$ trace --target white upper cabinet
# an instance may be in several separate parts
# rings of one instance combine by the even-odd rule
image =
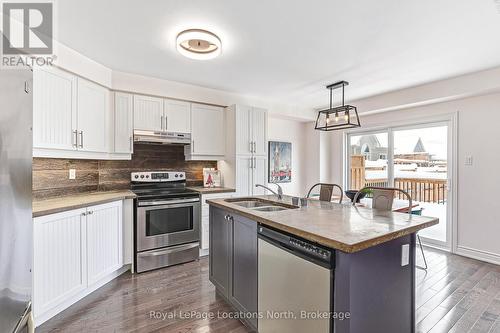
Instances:
[[[33,82],[33,144],[34,148],[57,149],[71,150],[76,149],[77,109],[77,79],[75,76],[56,68],[46,67],[34,69]]]
[[[133,153],[133,119],[134,115],[133,110],[133,95],[129,94],[115,92],[114,97],[114,153],[122,153],[129,154]]]
[[[165,125],[164,108],[163,103],[163,99],[154,97],[139,95],[134,95],[134,129],[139,130],[164,131]]]
[[[191,104],[191,113],[192,141],[190,146],[187,150],[186,159],[202,159],[215,160],[224,158],[225,152],[225,132],[224,109],[219,107],[197,104]]]
[[[180,101],[173,100],[169,99],[164,99],[164,112],[166,127],[166,131],[170,132],[183,133],[191,133],[191,103]]]
[[[267,111],[264,109],[246,106],[241,106],[239,105],[231,108],[235,113],[235,122],[236,130],[235,134],[236,144],[236,155],[266,155],[267,151],[267,142],[266,138],[267,128]]]
[[[253,150],[253,141],[251,121],[252,119],[252,108],[245,106],[237,106],[235,117],[236,135],[236,154],[251,155]]]
[[[267,155],[267,112],[265,109],[257,108],[252,108],[252,122],[251,120],[252,126],[253,155]]]
[[[109,142],[109,112],[110,108],[109,95],[109,90],[101,86],[86,80],[78,78],[78,115],[77,119],[78,129],[78,150],[89,152],[107,152],[109,149],[108,140]]]

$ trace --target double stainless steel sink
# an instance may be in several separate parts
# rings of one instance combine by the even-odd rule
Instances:
[[[246,208],[256,211],[261,212],[275,212],[298,208],[300,207],[284,203],[280,203],[273,201],[257,198],[235,198],[233,199],[227,199],[224,201]]]

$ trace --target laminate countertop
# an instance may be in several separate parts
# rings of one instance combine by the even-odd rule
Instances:
[[[243,216],[262,224],[295,235],[322,245],[348,253],[354,253],[403,236],[414,233],[422,229],[438,224],[440,219],[435,218],[388,211],[383,211],[360,207],[355,207],[350,204],[341,204],[308,199],[308,206],[274,212],[262,212],[240,206],[230,201],[237,198],[227,200],[223,199],[206,200],[208,204]],[[278,204],[291,204],[291,197],[285,196],[280,202],[275,195],[271,196],[261,196],[253,197],[272,201]]]
[[[132,199],[136,197],[134,193],[128,190],[124,190],[122,191],[107,191],[93,192],[75,195],[64,196],[47,199],[35,200],[33,202],[33,217],[38,217],[70,210],[82,208],[92,205],[96,205],[119,200]]]
[[[227,193],[236,192],[236,190],[232,188],[221,187],[217,187],[207,188],[200,186],[196,187],[186,187],[189,189],[200,193],[201,194],[210,194],[223,193]]]

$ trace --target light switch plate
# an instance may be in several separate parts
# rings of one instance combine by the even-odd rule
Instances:
[[[71,180],[75,180],[76,178],[76,169],[69,169],[69,179]]]
[[[473,156],[471,155],[466,155],[465,158],[465,165],[468,166],[472,166],[473,164]]]
[[[404,244],[403,246],[402,244],[402,248],[401,265],[403,267],[409,265],[409,255],[410,245],[408,244]]]

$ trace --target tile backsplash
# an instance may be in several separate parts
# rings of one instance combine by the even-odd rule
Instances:
[[[202,185],[203,181],[202,168],[217,168],[217,162],[211,161],[185,161],[184,154],[184,147],[179,145],[161,145],[135,144],[131,161],[61,159],[39,158],[33,158],[33,199],[40,199],[63,195],[67,195],[102,190],[111,190],[128,189],[130,185],[130,172],[142,171],[163,170],[170,171],[186,171],[187,184],[193,186]],[[69,180],[69,169],[76,169],[76,179]]]

